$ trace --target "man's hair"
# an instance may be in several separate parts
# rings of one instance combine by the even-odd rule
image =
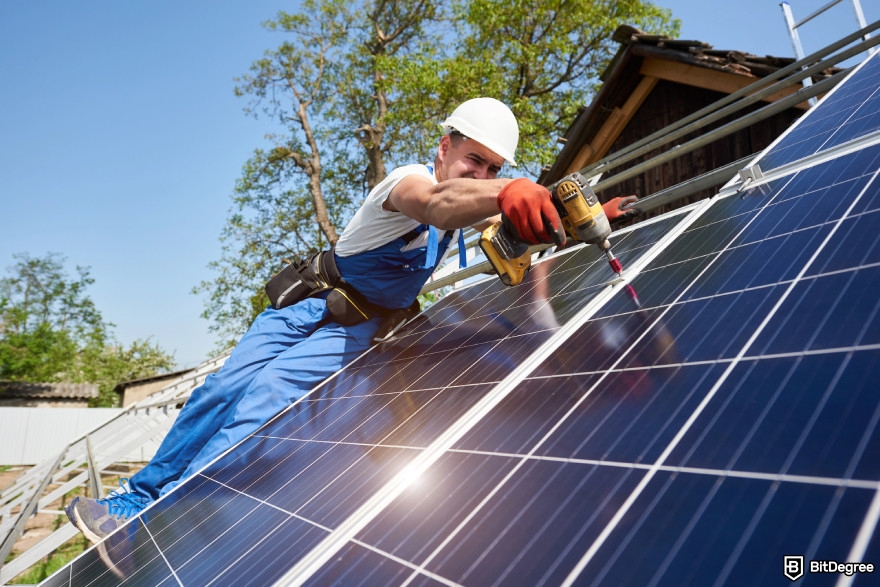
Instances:
[[[463,141],[468,139],[468,137],[459,131],[453,128],[450,128],[447,133],[450,137],[452,141],[452,146],[456,147]]]

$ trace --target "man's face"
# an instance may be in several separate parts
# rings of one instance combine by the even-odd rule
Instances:
[[[439,154],[441,162],[445,171],[445,177],[437,178],[441,180],[457,178],[495,179],[505,160],[482,144],[472,139],[459,136],[444,135],[441,139]]]

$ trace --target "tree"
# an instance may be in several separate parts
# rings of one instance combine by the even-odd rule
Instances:
[[[514,0],[459,0],[450,4],[418,0],[305,0],[297,14],[280,12],[265,28],[285,33],[285,41],[252,65],[250,72],[237,80],[236,94],[250,99],[246,111],[253,116],[265,115],[277,124],[274,134],[267,135],[268,147],[255,149],[234,189],[232,209],[221,235],[221,258],[210,264],[217,277],[199,284],[193,292],[208,294],[204,314],[225,338],[224,346],[241,334],[267,303],[262,286],[284,259],[295,259],[333,244],[364,195],[383,178],[391,165],[432,160],[442,119],[461,101],[483,95],[495,96],[509,104],[520,122],[519,174],[534,174],[554,157],[557,140],[596,88],[598,76],[613,55],[610,36],[619,24],[632,24],[650,32],[675,36],[679,26],[668,11],[641,0]]]
[[[524,172],[536,177],[544,166],[552,164],[556,156],[557,142],[571,124],[579,108],[587,105],[600,84],[599,76],[606,68],[618,47],[611,37],[620,24],[630,24],[649,32],[676,37],[681,23],[671,19],[671,11],[640,0],[507,0],[502,4],[497,0],[470,0],[457,7],[459,35],[455,62],[448,64],[446,80],[455,80],[451,87],[469,86],[474,94],[484,92],[497,97],[509,105],[520,121],[521,139],[518,154]],[[456,100],[474,95],[454,96]]]
[[[41,258],[34,258],[25,252],[13,256],[17,262],[6,271],[11,276],[0,279],[0,379],[29,382],[85,382],[98,384],[100,396],[93,404],[108,406],[117,403],[112,390],[118,382],[151,375],[173,368],[173,357],[147,341],[136,340],[128,350],[113,340],[111,334],[112,324],[105,322],[85,289],[94,282],[87,268],[76,266],[77,277],[71,279],[64,270],[65,257],[52,252]]]

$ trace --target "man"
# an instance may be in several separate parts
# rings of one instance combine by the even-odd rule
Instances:
[[[395,170],[371,192],[342,234],[330,258],[344,281],[340,290],[347,302],[354,297],[363,319],[351,320],[336,310],[332,291],[315,292],[285,307],[277,301],[257,317],[221,369],[192,394],[153,459],[129,480],[129,491],[115,492],[103,499],[76,498],[66,510],[71,522],[93,542],[98,542],[153,502],[215,459],[368,348],[381,325],[383,313],[412,307],[420,290],[464,226],[483,227],[503,215],[524,241],[533,244],[558,242],[563,229],[547,189],[527,179],[500,179],[496,177],[505,161],[515,166],[514,155],[519,136],[517,121],[507,106],[493,98],[478,98],[462,103],[442,125],[445,130],[433,165],[406,165]],[[605,205],[609,219],[638,212],[620,209],[635,197],[615,199]]]

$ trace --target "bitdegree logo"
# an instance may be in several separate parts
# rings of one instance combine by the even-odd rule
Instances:
[[[835,561],[816,561],[814,560],[810,562],[810,573],[838,573],[850,576],[856,573],[874,573],[874,563],[855,563],[851,562],[843,563]]]
[[[831,573],[851,576],[857,573],[874,573],[875,567],[874,563],[856,562],[841,562],[829,560],[810,560],[808,568],[810,574],[824,574]],[[793,582],[798,580],[804,576],[806,570],[804,556],[802,555],[786,555],[783,561],[783,575]]]

